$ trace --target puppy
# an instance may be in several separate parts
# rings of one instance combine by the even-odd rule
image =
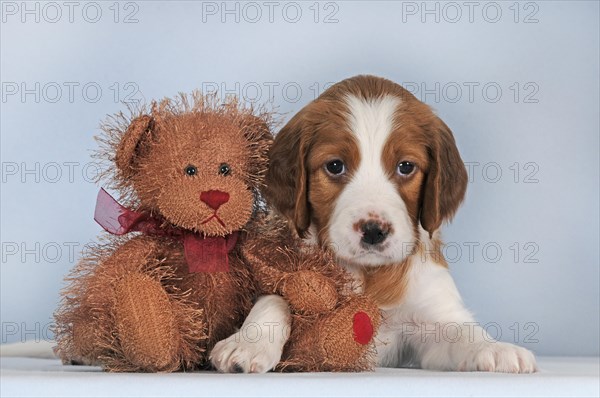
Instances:
[[[440,225],[451,219],[464,197],[467,184],[467,174],[450,129],[428,107],[399,85],[385,79],[372,76],[357,76],[335,84],[294,116],[277,135],[270,153],[270,164],[267,180],[267,197],[307,242],[334,251],[339,264],[353,274],[362,290],[375,298],[383,312],[384,321],[376,339],[378,366],[389,367],[413,366],[435,370],[529,373],[536,371],[536,362],[532,352],[511,344],[494,341],[475,321],[463,304],[441,252]],[[263,358],[269,353],[268,365],[255,364],[254,368],[266,369],[280,358],[285,338],[253,344],[237,338],[239,342],[226,353],[244,363],[252,363],[252,357]],[[290,316],[282,303],[277,304],[273,313],[262,307],[268,302],[263,298],[251,312],[245,324],[275,322],[286,327]]]

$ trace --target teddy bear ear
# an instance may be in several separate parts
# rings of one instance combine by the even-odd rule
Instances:
[[[155,125],[154,119],[148,115],[142,115],[133,119],[124,134],[120,141],[116,152],[115,161],[117,167],[124,178],[130,178],[135,174],[137,162],[140,156],[146,151],[147,143],[151,135]]]
[[[265,118],[253,115],[246,115],[241,122],[243,133],[249,144],[250,159],[248,159],[248,168],[250,176],[250,181],[255,185],[262,185],[268,164],[268,152],[273,140],[273,136],[268,122]]]
[[[272,137],[269,126],[267,122],[264,118],[250,114],[245,116],[242,120],[241,124],[247,139],[248,138],[251,141],[258,141],[266,139],[272,139]]]

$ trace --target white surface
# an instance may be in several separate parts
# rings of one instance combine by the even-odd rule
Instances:
[[[222,374],[211,372],[161,374],[113,374],[101,372],[99,368],[79,366],[62,366],[58,360],[19,358],[1,358],[0,393],[2,397],[29,396],[59,397],[121,396],[176,396],[180,397],[195,396],[376,396],[551,396],[600,396],[599,358],[541,357],[539,361],[540,372],[530,375],[517,375],[474,372],[470,373],[436,372],[413,369],[378,369],[374,372],[354,374],[347,373],[245,374]]]

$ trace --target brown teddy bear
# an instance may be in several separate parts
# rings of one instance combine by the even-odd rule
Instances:
[[[279,294],[288,300],[293,314],[292,330],[279,369],[300,370],[362,370],[372,367],[371,352],[373,335],[379,323],[379,311],[372,301],[352,293],[349,280],[324,251],[304,250],[282,222],[266,213],[259,194],[268,164],[267,153],[272,140],[269,127],[272,118],[267,111],[257,115],[232,99],[222,103],[214,96],[195,94],[160,101],[128,118],[119,113],[103,126],[101,156],[115,162],[108,177],[110,187],[121,193],[118,202],[101,189],[94,218],[111,234],[89,250],[68,278],[70,285],[63,291],[63,301],[56,315],[57,352],[63,361],[99,364],[109,371],[171,371],[209,367],[208,354],[217,342],[233,334],[242,324],[259,294]],[[138,232],[131,236],[120,236],[130,232]]]

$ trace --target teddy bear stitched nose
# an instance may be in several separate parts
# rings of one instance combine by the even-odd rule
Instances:
[[[208,205],[211,209],[216,210],[223,204],[228,202],[230,195],[226,192],[215,190],[211,190],[209,191],[205,191],[201,192],[200,199],[203,202]]]

